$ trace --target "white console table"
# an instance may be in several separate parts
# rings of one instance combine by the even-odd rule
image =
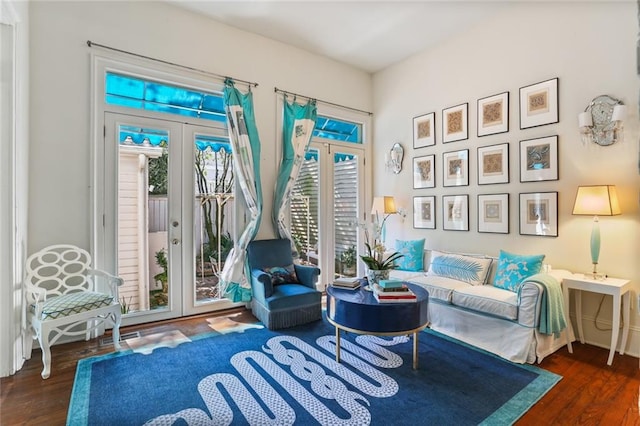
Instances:
[[[572,275],[563,277],[562,283],[564,300],[567,317],[569,312],[570,290],[575,290],[577,296],[575,301],[576,309],[576,316],[578,331],[578,335],[580,342],[584,344],[584,336],[582,324],[582,291],[588,291],[606,295],[611,295],[613,299],[612,335],[609,355],[607,365],[611,365],[613,360],[618,341],[620,325],[621,302],[623,302],[623,326],[622,339],[620,347],[620,354],[623,355],[627,341],[629,329],[631,301],[631,281],[626,279],[612,278],[607,278],[600,280],[586,277],[581,274],[574,274]],[[573,353],[571,340],[567,332],[567,344],[569,353]]]

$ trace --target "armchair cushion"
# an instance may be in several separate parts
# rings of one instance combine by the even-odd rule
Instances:
[[[112,295],[94,292],[77,292],[50,298],[44,302],[41,316],[41,320],[60,318],[100,308],[105,306],[109,306],[115,300]],[[31,309],[36,310],[33,304]]]
[[[271,282],[273,286],[286,283],[299,283],[293,263],[285,266],[273,266],[262,268],[265,273],[269,275]]]

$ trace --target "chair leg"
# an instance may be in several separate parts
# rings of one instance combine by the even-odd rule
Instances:
[[[51,353],[49,339],[49,332],[45,330],[41,330],[39,338],[39,342],[41,347],[42,355],[42,360],[44,368],[41,373],[42,380],[49,378],[51,370]]]
[[[113,315],[114,317],[114,325],[112,331],[113,342],[115,350],[118,351],[121,349],[120,340],[120,334],[119,329],[121,322],[121,313],[119,309],[118,311],[114,311]]]

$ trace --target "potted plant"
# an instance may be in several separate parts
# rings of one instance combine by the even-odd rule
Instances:
[[[386,249],[381,240],[381,226],[375,220],[372,224],[373,232],[373,238],[371,241],[369,230],[365,226],[365,240],[366,254],[359,256],[367,267],[367,278],[370,284],[377,283],[380,279],[389,279],[389,270],[393,268],[396,260],[405,256],[397,251],[385,256]]]
[[[355,246],[351,246],[345,250],[340,256],[340,262],[342,266],[342,273],[345,275],[351,276],[355,275],[355,267],[357,258],[356,257],[356,250]]]

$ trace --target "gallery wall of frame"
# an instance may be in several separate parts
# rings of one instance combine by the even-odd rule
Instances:
[[[544,190],[544,186],[537,190],[536,183],[559,180],[558,134],[527,138],[527,129],[559,123],[559,77],[519,87],[518,117],[520,126],[518,149],[519,190],[513,194],[499,190],[499,185],[511,183],[510,150],[516,142],[509,139],[510,92],[506,91],[477,99],[475,115],[477,122],[476,138],[469,138],[469,102],[463,102],[441,109],[441,121],[437,124],[435,111],[413,117],[413,228],[420,229],[459,231],[470,231],[470,193],[438,195],[439,187],[455,191],[474,192],[469,177],[472,166],[476,168],[478,192],[476,203],[477,233],[510,234],[510,199],[518,199],[519,235],[558,237],[558,192]],[[447,144],[448,151],[437,148],[437,134],[441,134],[440,143]],[[436,168],[441,168],[441,180],[436,178]],[[470,153],[477,155],[474,162],[470,157]]]

